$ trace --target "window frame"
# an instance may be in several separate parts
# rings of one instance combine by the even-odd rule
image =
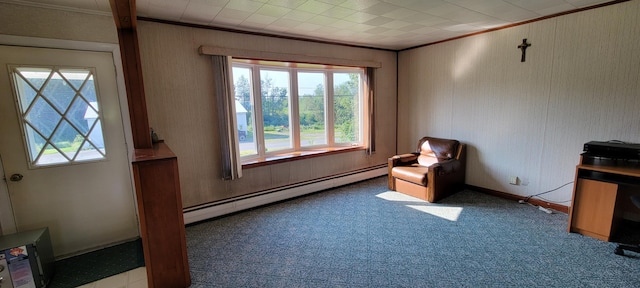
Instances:
[[[102,102],[99,91],[95,67],[57,66],[45,65],[13,64],[8,65],[10,80],[20,127],[22,141],[25,148],[28,169],[39,169],[74,165],[97,162],[108,161],[108,146],[105,140],[103,111],[99,108]],[[55,126],[50,133],[43,132],[34,121],[27,119],[38,99],[47,104],[59,117]],[[76,131],[76,138],[81,136],[82,142],[75,151],[62,151],[66,148],[54,141],[58,132],[62,131],[62,125],[66,125]],[[65,108],[55,104],[55,95],[49,94],[54,92],[44,90],[54,81],[61,83],[69,88],[74,95]],[[88,108],[95,120],[87,127],[89,131],[83,132],[80,124],[73,121],[73,106],[81,102],[87,104],[85,111],[85,122]],[[30,78],[25,74],[34,73],[47,74],[42,84],[36,87]],[[73,79],[69,75],[78,73],[85,74],[79,86],[73,84]],[[25,98],[28,93],[27,86],[36,93],[30,101]],[[96,99],[89,99],[85,87],[92,90]],[[42,138],[43,146],[37,149],[37,137]],[[46,150],[53,150],[49,156]]]
[[[246,164],[266,162],[273,160],[289,159],[299,157],[344,151],[363,150],[366,142],[366,130],[364,126],[369,116],[365,114],[366,107],[368,103],[365,91],[365,81],[366,67],[355,67],[301,63],[281,61],[266,61],[232,58],[231,68],[238,68],[249,69],[252,79],[248,79],[251,86],[251,120],[253,127],[253,143],[256,153],[239,157],[244,166]],[[261,80],[260,75],[262,70],[279,71],[287,71],[289,75],[288,91],[290,148],[273,151],[266,151],[264,132],[264,120],[262,108]],[[300,119],[298,73],[324,73],[324,122],[326,143],[316,145],[302,146]],[[334,73],[354,73],[359,75],[358,88],[358,117],[356,121],[358,126],[358,140],[354,142],[336,143],[334,113],[335,104],[334,99]],[[233,84],[233,96],[235,99],[235,78],[232,74]],[[236,143],[239,150],[240,142]]]

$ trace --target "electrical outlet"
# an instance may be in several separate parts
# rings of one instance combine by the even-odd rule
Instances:
[[[518,180],[519,180],[517,176],[510,176],[509,180],[509,184],[514,185],[518,185]]]

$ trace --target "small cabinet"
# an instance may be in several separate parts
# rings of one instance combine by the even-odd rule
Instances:
[[[616,231],[625,229],[623,223],[627,218],[626,214],[637,213],[636,209],[629,211],[630,195],[640,193],[640,169],[638,162],[581,155],[580,162],[576,167],[575,181],[572,202],[569,213],[568,231],[577,233],[605,241],[615,241]]]

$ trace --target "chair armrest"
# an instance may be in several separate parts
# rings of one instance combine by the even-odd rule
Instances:
[[[462,164],[460,160],[454,159],[444,161],[440,162],[434,164],[429,167],[429,170],[434,170],[436,173],[436,175],[446,175],[454,173],[456,173],[462,169]]]
[[[463,162],[457,159],[446,160],[429,166],[429,184],[432,190],[431,198],[427,200],[431,202],[436,202],[464,188],[465,176],[465,170],[466,168]]]
[[[417,163],[418,155],[417,153],[405,153],[407,154],[402,154],[393,156],[389,158],[388,159],[388,163],[390,167],[401,166],[405,166]]]
[[[398,166],[408,166],[414,163],[417,163],[418,153],[408,153],[406,154],[402,154],[393,156],[388,159],[388,186],[390,190],[395,190],[394,180],[392,174],[392,168]]]

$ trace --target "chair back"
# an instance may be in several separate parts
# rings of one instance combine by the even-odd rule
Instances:
[[[459,151],[458,147],[460,143],[456,140],[428,137],[424,137],[418,141],[417,151],[419,154],[418,159],[418,163],[423,166],[429,166],[436,163],[449,160],[458,157]]]

